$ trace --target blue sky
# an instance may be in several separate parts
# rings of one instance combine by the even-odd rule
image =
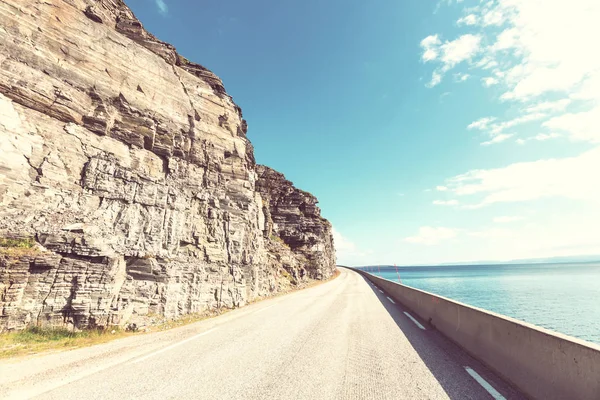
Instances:
[[[129,5],[151,33],[175,45],[184,56],[209,68],[222,78],[228,91],[243,109],[258,162],[280,170],[299,187],[318,196],[323,214],[334,226],[339,263],[354,265],[396,263],[400,265],[592,254],[600,254],[600,58],[596,52],[600,11],[597,0],[550,1],[546,0],[456,0],[434,1],[357,0],[255,1],[127,0]]]

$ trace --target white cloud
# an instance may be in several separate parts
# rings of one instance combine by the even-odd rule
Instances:
[[[569,99],[561,99],[563,100],[553,101],[552,102],[548,101],[543,102],[527,107],[525,111],[530,114],[534,113],[563,111],[572,101]]]
[[[596,107],[590,111],[575,113],[570,113],[555,117],[544,123],[543,126],[547,127],[551,129],[568,133],[573,141],[586,141],[596,143],[600,143],[600,107]]]
[[[494,117],[485,117],[475,121],[468,125],[467,129],[471,130],[474,129],[485,130],[490,124],[491,123],[495,121],[497,119]]]
[[[478,196],[478,201],[467,208],[475,208],[498,203],[524,202],[547,198],[561,198],[584,201],[600,202],[600,179],[597,173],[600,169],[600,146],[574,157],[558,159],[544,159],[532,162],[514,163],[502,168],[483,170],[473,170],[449,179],[446,184],[455,195],[462,196]]]
[[[446,200],[448,201],[440,200],[436,200],[431,203],[435,205],[448,206],[455,206],[459,204],[460,203],[456,200]]]
[[[496,8],[489,10],[483,15],[483,19],[482,20],[484,26],[497,25],[495,26],[502,25],[505,21],[505,16],[500,8]]]
[[[523,145],[527,142],[523,139],[520,138],[516,140],[516,143],[520,145]]]
[[[478,21],[478,17],[473,14],[469,14],[459,19],[457,22],[458,25],[476,25]]]
[[[439,39],[438,35],[430,35],[421,41],[421,46],[423,49],[422,60],[425,62],[436,60],[438,56],[438,47],[441,43],[440,39]]]
[[[547,114],[541,113],[534,113],[528,114],[510,120],[495,124],[492,124],[489,128],[489,132],[491,136],[497,135],[507,129],[520,125],[545,118]]]
[[[514,67],[518,66],[519,79],[511,83],[510,92],[515,99],[527,99],[554,91],[567,92],[571,90],[585,78],[600,75],[600,60],[592,49],[596,47],[596,39],[600,34],[600,26],[597,22],[600,18],[600,3],[596,0],[572,0],[566,8],[564,2],[558,1],[530,0],[511,0],[500,2],[492,8],[492,11],[507,13],[510,26],[498,36],[494,49],[507,50],[520,58],[514,62]],[[560,29],[557,29],[556,21],[560,21]],[[596,91],[595,99],[600,96]]]
[[[425,50],[422,56],[423,61],[425,62],[432,61],[436,59],[438,55],[437,51],[436,51],[432,49],[428,49],[426,50]]]
[[[517,29],[513,28],[507,28],[497,35],[495,42],[490,49],[492,52],[496,52],[511,49],[515,47],[517,43],[519,37],[519,33]]]
[[[158,8],[159,13],[163,15],[166,15],[168,12],[168,7],[164,0],[155,0],[155,3]]]
[[[458,74],[454,74],[454,77],[457,82],[463,82],[467,80],[470,76],[468,73],[456,73]]]
[[[442,227],[433,227],[425,226],[420,228],[418,234],[414,236],[405,238],[404,241],[409,243],[416,244],[431,245],[435,245],[439,243],[457,237],[458,231],[454,229]]]
[[[439,191],[443,192],[448,190],[449,189],[445,186],[436,186],[436,190]]]
[[[455,40],[447,42],[441,45],[441,53],[442,51],[441,61],[445,64],[443,69],[447,71],[456,65],[462,62],[470,59],[479,51],[481,43],[481,35],[465,34]]]
[[[494,223],[501,223],[501,224],[514,222],[523,220],[523,217],[515,216],[498,216],[500,217],[495,217],[493,220]]]
[[[438,55],[434,61],[438,66],[433,83],[439,83],[447,71],[463,61],[469,61],[468,68],[487,72],[482,80],[484,87],[497,86],[504,90],[499,100],[515,103],[517,111],[524,116],[532,114],[552,119],[541,126],[561,133],[573,140],[600,143],[600,109],[589,110],[589,104],[600,106],[600,59],[594,50],[597,46],[597,39],[600,35],[600,0],[573,0],[566,6],[561,0],[492,0],[464,10],[464,15],[456,22],[471,31],[441,43],[438,35],[431,35],[437,39],[434,46]],[[489,135],[499,135],[508,125],[497,124],[495,132],[489,131]],[[568,107],[572,112],[561,116]],[[555,132],[544,132],[543,135],[551,135]],[[513,120],[518,121],[519,115]]]
[[[436,72],[434,72],[432,76],[431,74],[431,80],[428,85],[429,87],[433,87],[440,83],[442,80],[442,75]]]
[[[480,68],[484,70],[488,70],[498,66],[498,62],[488,57],[485,56],[479,60],[475,65],[475,67]]]
[[[513,134],[499,134],[495,136],[490,140],[481,143],[482,146],[487,146],[500,143],[505,141],[514,136]]]
[[[511,120],[495,123],[496,119],[492,117],[488,117],[482,118],[469,124],[467,128],[470,130],[476,129],[486,133],[490,139],[481,143],[483,146],[487,146],[503,142],[514,136],[513,132],[509,134],[503,132],[511,128],[534,121],[546,118],[546,114],[537,112],[539,113],[535,113],[527,114],[514,118]]]
[[[444,74],[457,65],[465,61],[469,60],[479,52],[481,44],[481,35],[465,34],[452,41],[441,42],[438,35],[430,35],[421,41],[421,46],[423,50],[422,59],[425,62],[438,60],[443,64],[440,68],[433,72],[431,81],[426,86],[433,87],[440,83]]]
[[[440,73],[436,72],[435,71],[432,75],[432,79],[431,80],[427,85],[429,88],[433,87],[437,85],[441,82],[442,78],[442,76]]]
[[[421,46],[425,49],[437,46],[437,45],[441,44],[441,42],[438,36],[439,35],[430,35],[421,41]]]
[[[539,141],[544,141],[560,137],[560,135],[556,133],[544,134],[546,133],[541,133],[537,135],[532,139]]]
[[[492,77],[487,77],[482,79],[484,86],[489,87],[498,84],[498,80],[496,78]]]

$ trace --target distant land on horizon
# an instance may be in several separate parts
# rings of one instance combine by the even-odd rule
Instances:
[[[583,263],[600,262],[600,255],[582,255],[580,256],[565,256],[527,259],[519,259],[503,261],[493,260],[470,261],[460,262],[454,262],[431,264],[398,265],[398,267],[416,267],[439,266],[457,266],[464,265],[462,266],[473,265],[506,265],[529,264],[543,264],[548,263],[548,264],[571,263]],[[371,267],[376,265],[365,265],[363,266],[357,266],[357,268]],[[384,268],[393,266],[395,265],[378,265]]]

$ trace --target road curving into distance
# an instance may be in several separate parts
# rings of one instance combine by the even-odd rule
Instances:
[[[522,395],[456,346],[397,304],[384,292],[353,271],[341,268],[341,275],[335,280],[284,296],[263,301],[208,320],[168,331],[136,336],[93,347],[29,358],[0,361],[0,398],[79,399],[83,398],[130,399],[349,399],[523,399]]]

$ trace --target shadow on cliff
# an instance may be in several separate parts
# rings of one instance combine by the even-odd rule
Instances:
[[[472,357],[426,322],[419,320],[422,325],[426,327],[425,331],[419,329],[403,312],[408,312],[414,317],[418,316],[400,303],[393,304],[386,299],[387,294],[380,293],[372,284],[368,287],[374,292],[381,303],[417,353],[451,400],[462,400],[466,398],[484,398],[475,396],[460,384],[465,379],[457,379],[457,363],[460,369],[458,373],[465,373],[461,366],[469,366],[475,369],[490,383],[494,383],[494,387],[498,388],[496,376],[490,372],[488,368]],[[501,386],[509,399],[520,399],[524,397],[503,381]],[[369,285],[368,279],[359,274]]]

